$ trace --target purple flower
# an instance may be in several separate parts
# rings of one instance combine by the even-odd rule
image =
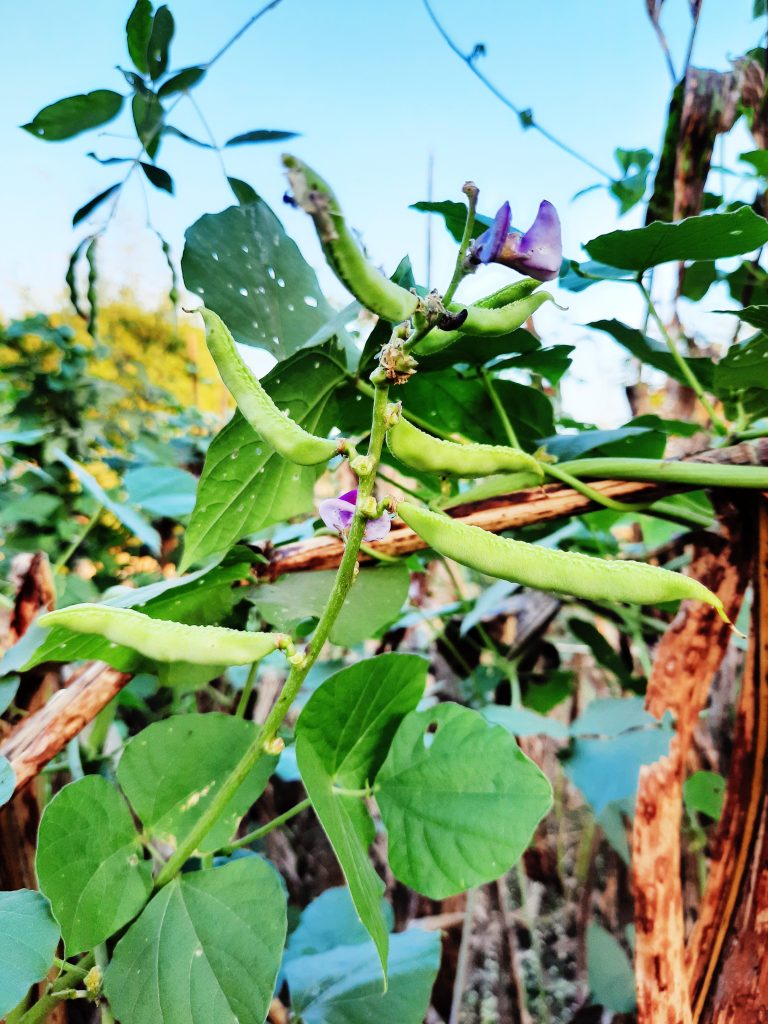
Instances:
[[[509,203],[505,202],[496,215],[492,224],[475,242],[469,255],[469,261],[473,264],[495,262],[512,268],[528,276],[543,281],[552,280],[559,275],[562,259],[562,246],[560,221],[555,207],[546,200],[541,202],[535,221],[526,233],[510,230],[511,214]]]
[[[320,502],[318,508],[319,514],[327,527],[345,535],[351,526],[357,500],[357,488],[341,495],[337,498],[326,499]],[[383,539],[390,531],[393,515],[386,511],[382,516],[374,519],[369,519],[366,524],[363,539],[365,541],[373,541]]]

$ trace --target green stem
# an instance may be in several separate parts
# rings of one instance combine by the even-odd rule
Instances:
[[[378,478],[393,486],[404,493],[420,501],[422,500],[422,496],[414,490],[404,485],[400,482],[391,477],[386,474],[379,467],[378,474]]]
[[[345,601],[355,577],[358,554],[367,521],[361,512],[365,502],[372,494],[386,429],[387,384],[375,387],[372,427],[368,450],[370,465],[369,472],[360,477],[357,506],[331,595],[310,642],[303,656],[296,656],[288,677],[279,696],[252,745],[222,784],[216,796],[157,876],[154,887],[158,889],[170,882],[220,817],[234,795],[259,761],[268,753],[280,727],[296,697],[309,671],[316,660]]]
[[[269,834],[273,830],[281,826],[312,805],[310,798],[305,798],[301,802],[259,828],[254,830],[232,843],[222,848],[220,852],[225,855],[229,855],[236,850],[245,847]]]
[[[333,793],[340,796],[363,799],[367,799],[373,795],[374,790],[369,787],[361,788],[349,788],[333,785]]]
[[[670,461],[636,458],[585,458],[558,464],[558,471],[577,477],[685,484],[700,487],[749,488],[768,489],[768,467],[752,465],[732,465],[717,463],[686,461]]]
[[[465,260],[474,229],[478,191],[477,187],[471,182],[467,182],[464,186],[463,191],[467,197],[468,205],[467,217],[460,245],[452,278],[442,298],[443,304],[447,307],[461,281],[466,274]]]
[[[247,706],[251,696],[255,683],[258,671],[258,662],[254,662],[251,667],[248,675],[235,712],[235,717],[244,718]]]
[[[99,504],[83,529],[64,551],[54,565],[52,570],[55,575],[62,572],[70,558],[80,546],[98,520],[103,510],[103,506]]]
[[[455,433],[451,433],[444,431],[432,423],[408,410],[404,409],[402,414],[408,421],[439,438],[459,443],[468,443],[466,439]],[[374,397],[374,388],[363,381],[353,378],[355,388],[363,394],[369,397]]]
[[[696,395],[709,417],[715,430],[721,434],[728,434],[728,427],[724,420],[720,417],[707,397],[701,384],[689,364],[679,351],[674,341],[658,313],[650,295],[642,280],[638,280],[637,284],[645,299],[649,313],[656,324],[671,355],[686,381]]]
[[[63,998],[71,998],[68,994],[74,984],[82,980],[84,970],[86,972],[94,966],[95,958],[94,953],[89,953],[77,965],[73,965],[61,975],[51,987],[50,992],[35,1003],[20,1019],[18,1024],[41,1024],[46,1018],[60,1003]]]
[[[581,482],[578,478],[562,468],[542,462],[542,467],[546,474],[564,483],[591,500],[613,511],[624,513],[635,513],[647,510],[650,503],[625,503],[617,501],[605,495],[588,485]]]
[[[480,375],[487,393],[501,422],[509,444],[516,449],[520,447],[516,434],[502,403],[493,385],[493,380],[485,367],[480,367]]]

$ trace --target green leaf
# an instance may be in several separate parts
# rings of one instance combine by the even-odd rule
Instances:
[[[571,355],[575,350],[575,346],[565,345],[556,345],[549,348],[542,348],[498,361],[493,363],[493,371],[498,372],[509,369],[526,369],[537,375],[544,377],[552,384],[557,384],[571,367]]]
[[[252,130],[238,135],[231,138],[223,145],[229,147],[252,143],[263,143],[268,142],[281,141],[297,137],[298,133],[290,131],[272,130]]]
[[[14,793],[16,782],[16,778],[14,770],[10,762],[4,756],[0,755],[0,806],[8,802]]]
[[[601,281],[632,280],[630,271],[618,269],[597,261],[585,261],[581,263],[573,260],[563,260],[559,278],[557,282],[558,286],[568,291],[579,292]]]
[[[743,153],[739,157],[740,160],[751,165],[757,175],[764,178],[768,176],[768,150],[764,149],[759,149]]]
[[[733,212],[693,216],[676,223],[654,222],[646,227],[624,231],[618,230],[599,236],[586,244],[585,248],[593,259],[617,267],[640,271],[672,261],[711,260],[751,252],[768,242],[768,221],[746,206]]]
[[[157,96],[162,99],[168,96],[181,92],[189,91],[203,79],[206,73],[206,68],[193,66],[182,70],[170,77],[158,90]]]
[[[435,213],[443,217],[447,229],[457,243],[461,243],[467,216],[467,209],[466,204],[450,200],[445,201],[422,201],[412,204],[409,208],[420,212]],[[478,214],[475,218],[476,236],[491,225],[493,219]]]
[[[121,187],[121,182],[111,186],[91,199],[75,212],[73,216],[72,222],[73,228],[87,217]]]
[[[543,438],[542,443],[550,455],[554,455],[561,462],[577,459],[588,453],[605,455],[608,448],[607,454],[617,456],[622,454],[628,456],[641,457],[638,442],[659,433],[643,426],[626,426],[610,430],[584,430],[576,434],[562,434]],[[664,449],[664,436],[661,435],[661,452],[654,443],[652,451],[647,457],[660,457]]]
[[[400,726],[376,782],[376,797],[389,837],[389,858],[392,871],[399,880],[432,899],[441,899],[502,876],[524,852],[537,825],[552,803],[552,788],[543,773],[522,752],[506,730],[488,724],[478,712],[445,702],[430,710],[410,713]]]
[[[682,277],[681,295],[693,302],[699,302],[706,295],[710,288],[718,279],[717,264],[713,261],[695,261],[685,266]]]
[[[627,688],[631,683],[631,672],[622,659],[620,654],[606,639],[593,623],[576,617],[570,617],[568,621],[568,627],[578,640],[589,647],[597,663],[615,675],[623,687]],[[589,707],[593,707],[598,702],[594,702],[586,709],[589,714]]]
[[[557,739],[567,739],[569,735],[568,727],[555,719],[549,718],[525,707],[514,707],[498,705],[488,705],[482,709],[482,715],[489,723],[500,726],[515,736],[544,735]]]
[[[626,953],[616,939],[606,929],[594,922],[590,922],[587,929],[587,960],[589,984],[593,1001],[616,1013],[630,1013],[636,1008],[635,980],[634,972]]]
[[[173,466],[145,466],[125,473],[123,484],[127,491],[127,500],[129,504],[138,506],[153,516],[175,518],[190,514],[194,506],[197,483],[197,479],[193,474]]]
[[[289,937],[285,953],[284,961],[326,952],[340,946],[348,946],[371,943],[370,936],[357,915],[348,887],[338,886],[326,890],[302,911],[300,921]],[[393,921],[392,908],[386,901],[382,901],[382,911],[387,919],[388,931],[392,931]],[[376,966],[377,978],[380,988],[380,966],[372,946]]]
[[[232,771],[246,751],[256,740],[258,729],[255,723],[219,713],[179,715],[150,725],[128,742],[118,766],[117,779],[127,798],[148,832],[173,848],[177,847],[205,812],[216,795],[222,781]],[[199,848],[201,852],[212,852],[230,842],[241,818],[261,795],[274,768],[277,759],[268,756],[261,760],[235,793],[215,825],[202,840]]]
[[[715,312],[736,316],[740,319],[761,331],[768,332],[768,305],[751,305],[742,309],[726,310],[716,310]]]
[[[174,126],[165,124],[162,129],[162,134],[172,136],[180,139],[185,142],[196,146],[200,148],[213,149],[214,147],[209,143],[193,137]]]
[[[379,962],[372,943],[340,944],[317,953],[288,959],[283,967],[290,991],[292,1011],[306,1024],[379,1024],[421,1024],[428,1007],[430,994],[440,963],[440,934],[413,928],[391,936],[387,966],[388,990],[383,992]],[[324,900],[325,892],[307,910]]]
[[[423,692],[427,664],[423,659],[409,655],[389,654],[358,663],[332,676],[319,687],[300,715],[296,729],[296,756],[304,785],[344,872],[357,913],[376,944],[382,968],[386,966],[388,943],[386,922],[381,909],[381,897],[385,887],[368,858],[367,849],[374,837],[373,823],[364,803],[359,797],[342,795],[335,790],[337,785],[347,789],[362,789],[370,782],[381,764],[393,735],[405,715],[416,706]]]
[[[163,169],[153,164],[142,162],[140,164],[145,175],[152,185],[160,190],[164,190],[170,194],[174,194],[174,186],[173,181],[169,173]]]
[[[59,929],[51,914],[49,903],[41,893],[26,888],[10,892],[0,892],[0,1018],[4,1018],[23,998],[31,986],[45,977],[52,964],[59,940]]]
[[[6,678],[0,679],[0,714],[4,713],[14,700],[20,683],[20,677],[17,675],[8,675]]]
[[[429,373],[459,364],[478,365],[486,365],[501,357],[517,353],[535,359],[537,354],[542,351],[540,342],[528,331],[522,328],[503,336],[484,339],[479,345],[477,339],[466,335],[454,344],[432,355],[419,357],[419,374]]]
[[[155,897],[117,945],[104,979],[105,993],[116,1016],[126,1024],[264,1024],[276,982],[286,930],[286,902],[279,876],[267,862],[258,857],[246,857],[209,870],[189,873],[168,883]]]
[[[681,383],[687,383],[676,362],[664,344],[648,337],[638,330],[629,327],[616,319],[590,322],[587,326],[610,334],[615,340],[643,363],[655,367]],[[685,360],[703,386],[709,390],[713,385],[715,364],[708,358],[698,357]]]
[[[603,698],[591,701],[585,710],[571,725],[571,733],[575,736],[592,736],[596,735],[615,737],[629,730],[650,727],[658,730],[660,722],[645,710],[643,697],[631,697],[629,698]],[[573,624],[580,620],[570,620],[569,625],[573,629]]]
[[[133,534],[147,546],[153,554],[160,554],[160,537],[156,530],[137,513],[123,504],[112,499],[103,489],[89,472],[61,449],[55,448],[51,452],[52,456],[65,465],[85,490],[101,505],[115,516],[129,532]]]
[[[153,82],[162,76],[167,68],[170,44],[173,37],[175,27],[173,17],[167,5],[162,5],[157,10],[154,16],[147,51],[148,69]]]
[[[648,716],[654,724],[652,728],[636,728],[610,735],[618,726],[610,712],[599,721],[595,721],[595,713],[591,712],[592,721],[573,723],[572,732],[605,729],[608,738],[578,738],[574,740],[570,755],[564,766],[566,773],[592,806],[596,815],[600,815],[606,806],[613,801],[633,796],[636,792],[639,772],[642,765],[654,762],[668,753],[672,731],[668,720],[660,723]],[[634,716],[640,723],[642,709],[636,713],[619,708],[619,717],[625,716],[624,723],[632,724]],[[631,704],[632,700],[618,699],[619,704]],[[586,711],[582,719],[588,718]]]
[[[67,955],[89,950],[113,934],[134,917],[144,905],[152,887],[150,862],[144,860],[142,847],[127,806],[115,787],[100,776],[88,776],[64,787],[45,808],[39,830],[36,869],[41,889],[51,902],[53,912],[61,927]]]
[[[22,127],[36,137],[49,141],[58,141],[70,138],[104,124],[115,118],[122,108],[123,95],[110,90],[98,90],[85,94],[80,94],[65,98],[47,106],[37,113],[32,121]]]
[[[229,327],[237,342],[267,350],[281,360],[304,346],[307,340],[334,314],[321,292],[314,272],[304,259],[295,243],[286,235],[279,220],[263,200],[257,199],[244,206],[233,206],[219,213],[203,216],[187,230],[182,262],[183,278],[188,289],[201,296],[206,306],[219,314]]]
[[[258,202],[260,198],[258,194],[252,186],[246,182],[238,178],[229,176],[227,180],[234,195],[240,205]]]
[[[148,73],[149,69],[147,58],[148,45],[152,29],[152,5],[150,0],[137,0],[126,24],[126,30],[127,46],[130,57],[137,70],[143,74]]]
[[[726,356],[714,368],[714,385],[718,394],[729,392],[744,392],[754,389],[765,391],[768,387],[768,335],[762,333],[748,341],[731,346]]]
[[[692,774],[685,782],[683,788],[683,796],[686,807],[689,812],[699,812],[716,821],[720,819],[723,806],[726,784],[725,778],[717,772],[709,771],[699,771]]]
[[[225,428],[218,434],[207,451],[204,469],[198,485],[197,500],[185,537],[182,569],[211,556],[228,550],[238,540],[274,523],[311,512],[313,505],[314,483],[324,467],[300,467],[287,462],[263,440],[237,411]],[[262,384],[280,409],[286,409],[293,420],[315,435],[325,435],[331,427],[332,396],[347,377],[344,368],[325,351],[305,350],[279,364],[262,380]]]
[[[153,160],[159,147],[163,132],[164,110],[160,101],[154,93],[136,93],[132,100],[132,112],[136,133],[149,158]]]
[[[330,642],[347,647],[354,647],[396,619],[407,599],[410,575],[404,563],[360,570],[351,591],[330,633]],[[273,584],[262,583],[253,591],[251,599],[265,620],[282,631],[292,631],[304,619],[321,615],[333,587],[336,574],[333,570],[285,575]]]

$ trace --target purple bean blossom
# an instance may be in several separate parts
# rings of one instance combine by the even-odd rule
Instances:
[[[343,494],[336,498],[325,499],[319,503],[318,509],[320,517],[328,528],[338,531],[342,536],[346,536],[351,526],[355,511],[357,499],[357,488]],[[363,537],[363,541],[376,541],[384,538],[390,531],[393,515],[386,511],[381,517],[367,520]]]
[[[508,202],[504,203],[497,213],[492,224],[474,243],[468,257],[470,264],[500,263],[530,277],[543,281],[553,280],[559,275],[562,259],[561,225],[556,209],[550,202],[543,200],[532,226],[524,233],[510,228],[511,222],[511,210]]]

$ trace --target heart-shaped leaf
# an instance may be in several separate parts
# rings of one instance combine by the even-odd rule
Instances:
[[[478,712],[445,702],[432,710],[409,713],[400,726],[376,782],[376,799],[389,834],[389,858],[392,871],[401,881],[433,899],[443,899],[458,892],[500,877],[513,865],[526,848],[537,825],[552,803],[551,785],[537,766],[524,755],[506,729],[488,724]]]

